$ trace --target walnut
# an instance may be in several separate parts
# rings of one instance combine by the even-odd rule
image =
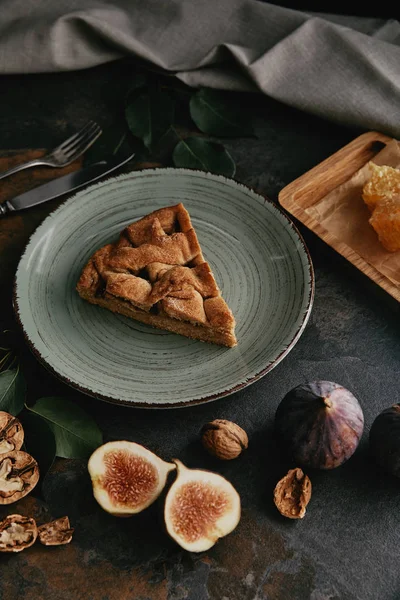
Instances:
[[[46,523],[38,527],[38,533],[40,542],[45,545],[60,545],[69,543],[72,539],[74,528],[71,528],[69,518],[66,516],[47,523]]]
[[[7,516],[4,520],[0,522],[0,552],[19,552],[33,545],[37,538],[38,531],[35,519],[16,514]]]
[[[214,456],[223,460],[230,460],[239,456],[243,450],[248,448],[248,437],[245,431],[237,424],[227,420],[221,419],[216,419],[202,426],[201,433],[202,444],[207,451]]]
[[[8,452],[7,454],[0,454],[0,505],[10,504],[19,500],[28,494],[35,486],[39,479],[39,469],[37,461],[29,454],[20,450]]]
[[[298,468],[294,468],[289,471],[277,484],[274,491],[274,501],[279,511],[283,516],[294,519],[303,518],[305,514],[307,506],[310,500],[312,487],[309,477],[303,473],[302,469]]]
[[[24,430],[19,420],[12,415],[4,411],[0,411],[0,454],[7,453],[16,450],[20,450],[23,444],[24,438]]]

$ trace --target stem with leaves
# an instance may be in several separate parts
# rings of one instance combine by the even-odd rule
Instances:
[[[42,478],[54,462],[55,457],[72,458],[87,458],[102,442],[102,434],[95,421],[77,404],[67,399],[58,397],[47,397],[38,399],[33,406],[28,406],[26,402],[27,396],[27,387],[17,350],[11,346],[4,344],[0,349],[0,410],[19,418],[24,429],[25,437],[24,443],[27,451],[38,461]]]
[[[243,109],[237,99],[237,94],[205,88],[194,89],[177,85],[175,81],[162,82],[159,78],[150,73],[138,73],[121,102],[124,112],[125,134],[123,139],[115,140],[115,127],[110,133],[104,132],[102,143],[115,148],[114,153],[129,137],[131,142],[142,144],[142,151],[137,152],[137,160],[144,158],[157,163],[160,158],[164,164],[171,164],[176,167],[202,170],[231,177],[235,176],[236,168],[235,161],[222,144],[219,138],[249,137],[254,135],[251,115]],[[89,150],[89,162],[93,162],[91,155]],[[181,131],[187,132],[184,136]],[[173,132],[174,139],[170,138]]]

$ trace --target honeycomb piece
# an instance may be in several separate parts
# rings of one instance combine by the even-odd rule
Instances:
[[[394,199],[386,201],[383,201],[376,206],[369,220],[369,222],[377,233],[379,240],[386,250],[393,252],[400,250],[400,196],[398,196],[398,200]]]
[[[400,170],[386,165],[379,166],[374,163],[370,162],[369,166],[371,173],[371,177],[363,187],[362,196],[364,201],[371,211],[383,200],[391,199],[396,196],[400,196]]]
[[[371,212],[371,216],[369,222],[376,232],[380,242],[387,251],[392,252],[400,251],[400,170],[390,166],[386,165],[379,166],[371,162],[369,165],[371,172],[371,178],[364,184],[362,192],[362,197]]]

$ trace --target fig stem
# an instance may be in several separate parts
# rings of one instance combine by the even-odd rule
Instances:
[[[323,397],[323,403],[326,408],[332,408],[332,403],[330,399],[325,397]]]
[[[177,472],[179,473],[184,470],[187,470],[187,467],[178,459],[172,459],[176,466]]]

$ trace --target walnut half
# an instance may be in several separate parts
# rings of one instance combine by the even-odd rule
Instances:
[[[303,518],[306,512],[306,508],[311,498],[311,493],[312,489],[311,482],[308,476],[303,473],[302,469],[298,468],[294,468],[289,471],[277,484],[274,491],[274,502],[279,511],[283,516],[294,519]]]
[[[34,488],[39,479],[39,469],[37,461],[29,454],[22,450],[8,452],[7,454],[0,454],[0,505],[4,505],[13,503],[25,496]]]
[[[0,411],[0,454],[2,454],[21,449],[24,439],[24,431],[20,421],[12,415],[4,411]]]
[[[20,515],[16,514],[7,516],[4,520],[0,522],[0,552],[19,552],[33,545],[37,539],[38,531],[35,519]]]

